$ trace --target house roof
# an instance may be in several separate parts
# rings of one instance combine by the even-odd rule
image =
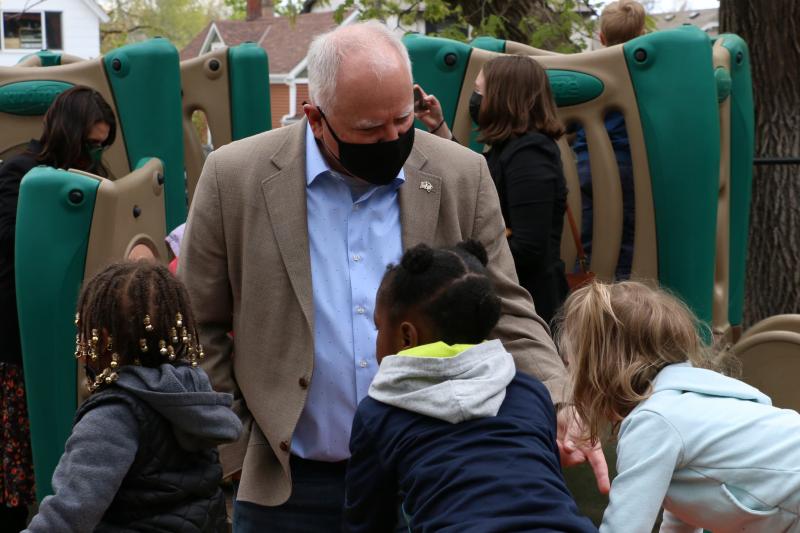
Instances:
[[[718,8],[711,8],[709,9],[687,10],[675,12],[660,13],[651,15],[655,21],[657,29],[661,30],[675,28],[686,24],[690,24],[698,27],[704,31],[709,31],[716,36],[718,23]]]
[[[95,0],[82,0],[85,5],[97,16],[101,23],[107,23],[110,19],[106,12],[105,12]]]
[[[299,14],[292,25],[288,17],[263,17],[251,21],[223,20],[210,23],[181,51],[181,60],[197,57],[213,26],[226,46],[234,46],[247,41],[256,42],[267,51],[271,74],[285,74],[293,70],[305,57],[312,39],[317,35],[324,33],[338,26],[334,19],[334,12]]]

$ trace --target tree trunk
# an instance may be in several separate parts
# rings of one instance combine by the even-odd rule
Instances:
[[[720,0],[720,24],[722,32],[736,33],[748,42],[753,80],[755,115],[755,157],[784,156],[800,157],[800,3],[796,0],[774,0],[759,2],[747,0]],[[800,313],[800,164],[755,166],[752,196],[744,314],[745,327],[771,315],[786,313]]]

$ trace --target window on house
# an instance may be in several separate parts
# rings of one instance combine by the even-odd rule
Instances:
[[[2,16],[3,34],[3,49],[22,49],[39,50],[46,47],[50,49],[59,50],[63,49],[62,16],[61,12],[4,12]]]
[[[62,27],[62,16],[61,12],[48,12],[44,12],[46,45],[49,50],[63,50]]]

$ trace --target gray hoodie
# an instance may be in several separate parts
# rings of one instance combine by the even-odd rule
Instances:
[[[135,458],[138,449],[139,429],[135,415],[128,406],[121,403],[106,403],[88,411],[75,425],[53,476],[54,495],[45,498],[37,514],[26,531],[35,532],[69,531],[75,533],[93,531],[110,505]],[[119,371],[119,379],[115,385],[133,394],[167,419],[180,446],[190,452],[237,440],[242,428],[241,423],[230,408],[232,395],[214,392],[204,371],[198,368],[165,364],[158,368],[126,366]]]
[[[505,398],[506,388],[515,376],[516,370],[512,356],[505,349],[498,339],[476,345],[453,357],[430,357],[403,355],[388,356],[383,359],[368,392],[370,397],[383,403],[451,423],[456,423],[476,418],[495,416]]]

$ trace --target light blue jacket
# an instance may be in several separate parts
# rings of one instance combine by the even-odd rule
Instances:
[[[794,411],[773,407],[768,397],[749,385],[708,370],[695,368],[686,363],[667,366],[654,379],[652,395],[634,409],[621,425],[618,444],[617,475],[612,484],[610,503],[604,515],[600,531],[634,533],[651,531],[662,504],[665,510],[661,532],[695,532],[703,528],[719,533],[734,531],[779,533],[784,532],[800,532],[800,415]]]

